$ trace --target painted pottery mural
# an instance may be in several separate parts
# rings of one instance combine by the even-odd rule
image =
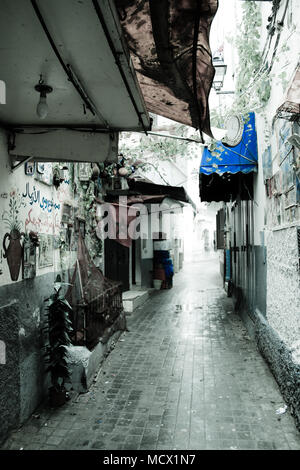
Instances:
[[[9,269],[12,282],[13,281],[17,281],[19,276],[23,255],[23,247],[21,243],[21,239],[25,234],[22,232],[21,234],[16,228],[9,233],[6,233],[3,240],[3,247],[4,253],[3,257],[7,259]],[[6,245],[7,240],[10,242]]]
[[[73,263],[76,256],[78,233],[79,229],[90,250],[91,256],[96,259],[100,267],[102,262],[102,245],[94,235],[96,223],[95,183],[87,178],[91,172],[91,165],[69,165],[64,170],[64,178],[58,188],[54,188],[52,179],[53,173],[51,163],[36,165],[34,174],[23,172],[15,172],[13,176],[13,187],[9,178],[2,185],[0,195],[1,204],[0,223],[0,286],[25,279],[31,279],[51,271],[62,270],[68,270]],[[0,171],[8,171],[0,162]],[[33,233],[36,239],[31,240]]]
[[[6,228],[11,231],[5,233],[3,240],[3,256],[6,260],[9,268],[10,276],[12,281],[17,281],[19,276],[23,255],[22,237],[25,235],[21,230],[22,225],[20,219],[20,210],[24,203],[19,193],[15,190],[10,193],[9,206],[8,210],[5,210],[2,215],[2,219]]]
[[[64,199],[68,193],[68,186],[59,192],[49,185],[38,182],[28,175],[25,181],[23,175],[22,186],[15,188],[9,192],[1,194],[4,209],[1,215],[1,219],[2,223],[0,228],[2,240],[1,248],[1,264],[2,274],[0,278],[0,284],[18,280],[31,278],[38,274],[43,274],[46,267],[52,267],[54,263],[52,250],[54,236],[59,234],[61,226],[61,203],[59,198]],[[36,233],[38,237],[41,236],[42,243],[40,247],[36,244],[32,247],[32,243],[25,243],[31,233]],[[39,266],[40,272],[36,273],[36,251],[39,250]],[[21,267],[23,268],[21,276]]]

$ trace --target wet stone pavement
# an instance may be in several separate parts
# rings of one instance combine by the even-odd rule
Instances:
[[[232,310],[231,301],[223,291],[217,258],[196,258],[175,276],[173,289],[155,292],[145,304],[128,317],[128,332],[124,333],[100,370],[96,380],[88,393],[77,396],[60,409],[41,408],[37,411],[39,418],[32,417],[21,429],[13,433],[2,448],[7,449],[63,449],[70,450],[91,449],[108,450],[233,449],[300,449],[300,435],[289,412],[277,416],[276,410],[283,406],[284,402],[277,385],[267,366],[237,315]]]

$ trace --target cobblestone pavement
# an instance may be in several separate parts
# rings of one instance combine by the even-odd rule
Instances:
[[[93,386],[88,393],[79,395],[62,408],[55,410],[44,408],[38,411],[39,419],[32,417],[21,429],[13,433],[5,444],[3,449],[81,449],[130,450],[147,449],[151,450],[178,449],[300,449],[300,436],[288,411],[282,415],[277,415],[276,410],[285,404],[275,381],[266,364],[248,335],[239,317],[232,311],[231,300],[227,298],[222,288],[217,259],[196,259],[175,276],[173,289],[154,293],[148,301],[127,319],[129,332],[124,333],[114,349],[104,363]]]

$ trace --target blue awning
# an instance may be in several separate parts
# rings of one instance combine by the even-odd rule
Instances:
[[[203,152],[200,168],[200,172],[206,175],[210,175],[214,173],[221,175],[228,173],[235,174],[240,172],[244,173],[257,172],[257,166],[258,155],[257,148],[257,137],[255,125],[255,116],[254,112],[250,112],[247,116],[243,117],[244,123],[242,138],[239,144],[234,147],[230,147],[218,141],[215,149],[211,151],[206,148]]]

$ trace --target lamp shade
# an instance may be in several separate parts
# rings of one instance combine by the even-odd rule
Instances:
[[[215,70],[215,74],[213,82],[213,86],[216,91],[221,89],[223,86],[224,78],[227,70],[227,66],[222,59],[215,58],[214,60],[213,58],[213,63]]]

